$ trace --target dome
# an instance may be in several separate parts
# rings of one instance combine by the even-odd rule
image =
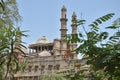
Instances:
[[[41,52],[38,54],[41,56],[51,56],[51,54],[47,51],[45,50]]]
[[[46,36],[42,36],[42,37],[38,39],[36,43],[50,43],[50,41]]]

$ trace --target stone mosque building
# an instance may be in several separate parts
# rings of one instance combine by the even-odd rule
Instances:
[[[67,56],[66,53],[68,50],[69,52],[75,50],[77,47],[77,43],[70,43],[68,44],[65,38],[65,35],[67,35],[67,20],[68,20],[66,16],[66,12],[67,10],[64,5],[61,10],[61,16],[60,20],[61,24],[60,32],[61,34],[61,38],[59,39],[57,38],[52,41],[54,42],[50,42],[50,40],[45,36],[43,36],[37,40],[34,44],[30,44],[29,47],[29,52],[27,53],[28,57],[25,58],[28,63],[25,70],[23,71],[18,72],[15,76],[17,79],[18,80],[40,80],[41,75],[46,75],[55,74],[59,72],[68,71],[74,69],[74,63],[70,63],[73,61],[78,60],[76,54],[73,54],[76,52],[71,52],[70,57],[64,58]],[[76,34],[77,32],[77,25],[73,23],[72,24],[71,26],[72,30],[72,34]],[[75,13],[74,11],[72,15],[72,20],[77,18],[76,14]]]

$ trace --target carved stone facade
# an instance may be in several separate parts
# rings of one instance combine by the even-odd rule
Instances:
[[[40,80],[40,77],[43,75],[48,75],[58,73],[56,72],[68,71],[74,68],[74,63],[72,63],[72,61],[77,60],[77,55],[73,54],[76,52],[71,52],[71,55],[69,57],[65,58],[66,51],[68,50],[72,51],[76,49],[77,47],[77,43],[73,43],[67,44],[67,42],[65,38],[65,37],[67,34],[67,23],[66,12],[67,10],[64,5],[61,10],[61,17],[60,19],[61,23],[61,27],[60,31],[61,33],[61,37],[62,38],[58,39],[57,38],[52,41],[54,42],[50,42],[50,40],[45,36],[43,36],[37,40],[34,44],[30,44],[29,47],[28,57],[25,58],[28,63],[26,69],[24,71],[20,71],[16,74],[15,75],[16,79],[19,80]],[[71,28],[72,26],[72,34],[76,34],[77,32],[77,25],[72,23]],[[75,12],[73,12],[72,19],[76,19],[77,16],[76,16]]]

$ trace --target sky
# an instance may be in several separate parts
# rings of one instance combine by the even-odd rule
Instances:
[[[82,19],[81,18],[86,20],[86,22],[85,26],[88,27],[87,25],[88,25],[96,19],[106,14],[111,13],[115,13],[115,15],[110,21],[105,23],[104,25],[106,26],[109,25],[115,20],[120,17],[120,0],[17,0],[18,4],[18,6],[19,12],[22,17],[22,19],[23,21],[19,23],[19,27],[20,26],[22,30],[29,30],[29,32],[24,33],[30,35],[26,38],[23,38],[23,41],[27,43],[24,45],[28,46],[32,43],[37,41],[41,36],[45,36],[49,38],[51,42],[56,38],[60,38],[60,32],[59,30],[61,27],[60,19],[61,15],[61,9],[63,5],[66,7],[67,11],[67,15],[68,21],[67,23],[68,33],[71,33],[71,17],[74,11],[75,13],[76,11],[77,17],[78,19]]]

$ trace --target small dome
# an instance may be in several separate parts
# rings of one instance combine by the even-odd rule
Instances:
[[[36,43],[50,43],[50,41],[46,36],[42,36],[42,37],[38,39]]]
[[[51,56],[51,54],[47,51],[45,50],[41,52],[38,54],[41,56]]]

